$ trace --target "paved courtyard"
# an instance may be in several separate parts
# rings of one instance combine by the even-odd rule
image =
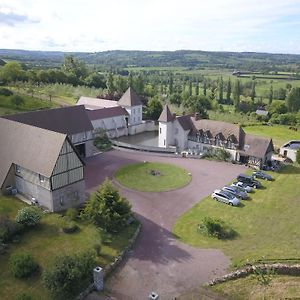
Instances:
[[[154,291],[160,295],[160,299],[173,299],[187,290],[196,288],[214,277],[225,273],[229,265],[229,259],[221,251],[213,249],[200,249],[189,246],[176,240],[170,231],[175,223],[177,218],[201,199],[210,194],[213,190],[222,186],[244,171],[245,167],[222,162],[158,156],[151,154],[120,151],[114,150],[88,159],[86,165],[86,183],[88,191],[93,191],[107,177],[112,178],[113,174],[120,166],[145,160],[171,163],[186,168],[192,175],[192,182],[184,188],[168,192],[152,193],[132,191],[119,186],[120,193],[132,203],[134,211],[142,224],[142,229],[135,245],[128,257],[105,284],[106,291],[115,299],[148,299],[149,292]]]

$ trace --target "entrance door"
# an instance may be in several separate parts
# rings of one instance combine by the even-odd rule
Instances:
[[[283,156],[286,158],[287,156],[287,150],[284,150]]]
[[[84,144],[76,145],[75,147],[81,157],[85,158],[86,157],[86,153],[85,144],[83,143]]]

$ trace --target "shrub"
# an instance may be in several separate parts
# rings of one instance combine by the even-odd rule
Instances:
[[[17,295],[15,299],[16,300],[33,300],[33,297],[32,296],[25,293],[24,293]]]
[[[18,253],[20,254],[15,254],[10,257],[10,267],[12,272],[15,277],[20,278],[24,278],[28,277],[34,273],[38,268],[38,265],[34,260],[30,254],[22,253]]]
[[[10,90],[6,88],[2,88],[4,87],[0,88],[0,95],[6,96],[10,96],[13,95],[13,92]]]
[[[5,216],[0,216],[0,241],[7,242],[11,240],[12,240],[12,238],[22,230],[22,226],[21,225],[14,222]]]
[[[300,150],[298,150],[296,154],[296,161],[299,165],[300,163]]]
[[[66,217],[70,220],[75,221],[78,216],[78,211],[74,208],[70,208],[68,209],[67,209],[66,213]]]
[[[62,228],[65,233],[73,233],[79,229],[78,225],[73,221],[65,221],[63,222],[63,226]]]
[[[224,223],[222,220],[209,217],[205,217],[201,224],[198,225],[198,229],[203,233],[213,237],[215,237],[219,239],[231,239],[236,237],[237,235],[236,231],[235,231]]]
[[[92,278],[92,271],[95,264],[95,260],[94,256],[90,251],[85,253],[79,254],[71,256],[72,255],[65,255],[56,257],[53,264],[44,271],[43,276],[43,282],[46,288],[52,293],[59,296],[63,297],[70,298],[70,295],[77,295],[80,290],[85,287],[91,282]]]
[[[19,210],[16,217],[16,222],[25,225],[23,226],[32,227],[38,225],[41,219],[42,215],[41,211],[39,208],[30,206],[32,207],[26,207]]]
[[[203,154],[202,158],[208,158],[223,161],[229,161],[231,157],[231,154],[227,151],[225,149],[221,149],[215,148],[214,149],[210,149],[206,152]]]
[[[11,103],[16,107],[18,107],[24,104],[25,102],[25,101],[23,97],[19,95],[15,95],[11,96]]]
[[[95,251],[97,256],[99,256],[101,252],[102,246],[100,242],[98,242],[94,244],[93,247]]]

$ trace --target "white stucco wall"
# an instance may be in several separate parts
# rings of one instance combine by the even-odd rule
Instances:
[[[174,145],[173,130],[173,123],[171,122],[165,123],[167,122],[159,122],[159,147],[166,148],[170,146],[170,145]]]
[[[281,147],[280,150],[280,155],[282,155],[284,157],[290,158],[294,163],[296,160],[296,156],[297,150],[292,149],[285,147]]]
[[[124,116],[115,116],[117,117],[106,118],[104,119],[92,120],[92,124],[95,130],[100,129],[100,128],[108,131],[110,130],[114,130],[117,128],[127,127],[126,126],[126,121]]]
[[[157,130],[157,126],[156,126],[154,121],[142,121],[142,123],[135,125],[130,125],[128,128],[128,134],[130,135],[134,135],[140,133],[149,131],[153,131]]]
[[[142,123],[142,105],[137,105],[139,106],[125,107],[124,107],[128,113],[129,115],[129,124],[132,125],[136,125]]]

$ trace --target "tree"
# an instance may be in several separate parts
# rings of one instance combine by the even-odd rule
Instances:
[[[16,253],[18,254],[13,254],[10,258],[10,268],[13,274],[16,278],[26,278],[33,274],[38,268],[39,267],[38,265],[30,254],[24,253]]]
[[[182,98],[180,93],[174,93],[170,95],[169,100],[171,104],[175,104],[179,106],[180,106],[181,102],[182,102]]]
[[[252,102],[254,103],[256,95],[256,88],[255,90],[256,86],[256,82],[254,80],[252,81],[251,96],[250,94]]]
[[[273,99],[273,87],[271,84],[269,94],[269,105],[272,103]]]
[[[207,94],[207,85],[206,80],[204,80],[203,85],[203,95],[206,96]]]
[[[174,91],[173,88],[174,86],[173,75],[171,72],[169,80],[169,94],[172,95]]]
[[[240,98],[241,90],[240,81],[238,80],[237,79],[234,86],[233,95],[234,105],[237,112],[239,110]]]
[[[195,95],[198,96],[199,94],[199,80],[196,81],[195,91]]]
[[[130,71],[128,78],[128,85],[129,87],[133,87],[134,85],[134,80],[133,75]]]
[[[190,79],[189,84],[189,96],[192,96],[192,82]]]
[[[152,98],[148,101],[147,105],[146,112],[148,118],[153,120],[157,120],[159,117],[163,109],[161,102],[156,98]]]
[[[222,76],[221,76],[219,81],[218,84],[219,100],[218,98],[219,102],[218,100],[219,103],[223,103],[223,96],[224,84]]]
[[[227,83],[226,96],[226,100],[227,104],[230,104],[231,102],[231,83],[230,76]]]
[[[90,87],[101,88],[106,88],[106,84],[103,75],[98,74],[98,73],[95,72],[88,75],[85,80],[85,84]]]
[[[24,73],[20,64],[16,62],[7,62],[1,69],[0,76],[0,80],[1,80],[5,83],[11,82],[15,82],[19,80],[22,80],[24,76]]]
[[[107,81],[106,84],[107,88],[109,93],[113,93],[115,91],[114,78],[112,73],[110,72],[108,75]]]
[[[134,84],[134,87],[136,91],[139,95],[143,95],[144,93],[145,84],[144,79],[142,75],[143,74],[139,74]]]
[[[131,215],[131,205],[125,198],[121,197],[117,189],[115,189],[110,180],[106,179],[95,194],[88,200],[84,209],[82,213],[83,218],[91,221],[105,230],[113,232],[120,230],[124,226],[125,226],[128,219]]]
[[[296,88],[292,88],[290,92],[288,94],[286,100],[286,105],[289,112],[297,112],[300,108],[300,88],[298,87]]]
[[[78,59],[77,59],[72,55],[65,55],[64,61],[62,67],[63,71],[64,71],[67,73],[74,74],[78,81],[81,79],[84,79],[87,75],[88,74],[88,70],[84,62]]]
[[[123,94],[126,90],[128,87],[128,86],[127,82],[125,78],[121,76],[117,76],[116,80],[115,81],[115,89],[118,93]]]
[[[24,104],[25,102],[23,97],[19,95],[14,95],[12,96],[11,97],[11,101],[13,105],[17,108]]]

